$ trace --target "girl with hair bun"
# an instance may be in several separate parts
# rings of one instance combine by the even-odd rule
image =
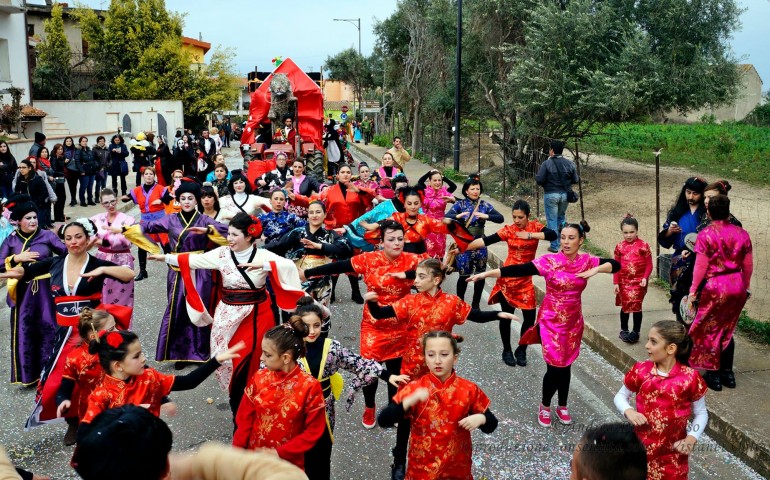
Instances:
[[[57,327],[54,311],[53,299],[50,293],[50,278],[41,278],[28,281],[9,280],[7,284],[7,303],[10,308],[11,384],[33,385],[39,380],[41,370],[53,347]],[[7,271],[19,265],[25,265],[67,253],[63,243],[54,232],[40,228],[38,216],[38,208],[27,195],[14,194],[6,201],[4,215],[8,215],[11,225],[16,224],[15,230],[0,244],[0,260],[4,262],[2,270]]]
[[[323,434],[326,427],[324,399],[321,384],[313,377],[300,368],[298,361],[306,353],[305,340],[310,331],[300,317],[292,316],[290,322],[273,327],[263,336],[261,348],[261,359],[265,367],[257,371],[248,381],[236,418],[236,428],[233,439],[234,446],[251,450],[262,449],[272,449],[282,458],[305,470],[305,453],[311,449]]]
[[[676,321],[666,320],[655,323],[649,332],[646,347],[649,359],[635,364],[625,376],[623,385],[614,400],[616,407],[634,426],[647,451],[648,469],[648,478],[661,478],[677,480],[687,480],[689,455],[707,426],[708,414],[705,403],[706,383],[696,370],[687,366],[693,344],[684,325]],[[629,403],[629,398],[636,393],[636,410]],[[692,423],[688,426],[691,411],[694,415]]]
[[[482,199],[483,187],[478,175],[471,175],[462,186],[462,193],[465,198],[456,202],[446,215],[447,218],[463,223],[466,229],[476,238],[484,237],[484,228],[487,221],[495,223],[503,223],[504,217],[488,202]],[[463,300],[467,287],[467,281],[468,277],[485,271],[488,255],[486,247],[458,254],[456,258],[456,264],[459,275],[457,283],[457,295]],[[472,304],[472,308],[479,309],[483,287],[483,283],[474,286]]]
[[[619,338],[626,343],[634,344],[639,341],[642,319],[642,303],[647,291],[648,282],[653,266],[651,250],[649,244],[638,237],[638,220],[628,213],[623,219],[620,224],[624,240],[618,243],[614,250],[614,259],[621,264],[621,269],[613,275],[613,282],[615,286],[616,305],[621,307],[620,315],[621,327]],[[629,331],[628,325],[630,313],[633,315],[633,329]]]
[[[263,336],[278,321],[271,306],[271,300],[267,293],[266,284],[269,278],[279,307],[285,310],[293,310],[297,300],[303,296],[296,267],[291,261],[256,246],[254,241],[262,235],[261,222],[255,217],[238,212],[228,226],[227,245],[202,253],[162,254],[151,255],[149,259],[168,263],[170,271],[176,270],[183,280],[182,291],[184,302],[181,307],[192,325],[201,328],[211,329],[210,342],[207,346],[214,355],[242,341],[246,346],[241,356],[216,372],[221,388],[229,392],[231,409],[235,416],[247,381],[259,369],[260,348]],[[204,292],[197,281],[200,273],[210,274],[215,271],[221,275],[221,299],[210,316],[203,300]]]
[[[324,310],[310,297],[304,297],[297,302],[297,309],[295,313],[309,329],[309,334],[305,338],[306,354],[301,360],[301,364],[305,371],[318,379],[322,386],[326,409],[327,429],[312,449],[305,454],[306,471],[310,480],[329,480],[332,448],[334,440],[335,412],[335,402],[342,394],[343,380],[339,370],[345,370],[351,373],[352,377],[346,404],[348,412],[354,401],[354,394],[365,385],[377,382],[378,377],[394,386],[401,384],[409,380],[408,376],[391,373],[379,363],[365,358],[351,351],[335,340],[327,338],[328,330],[323,322]]]
[[[87,218],[78,218],[64,225],[59,232],[66,247],[66,255],[21,264],[1,275],[0,278],[15,278],[27,283],[40,276],[49,275],[49,288],[45,291],[53,300],[45,315],[56,320],[58,326],[52,348],[47,351],[48,363],[43,366],[35,407],[25,426],[31,428],[46,423],[57,422],[55,397],[61,381],[64,362],[70,352],[80,344],[80,337],[74,334],[78,325],[81,311],[86,307],[95,308],[101,305],[104,282],[108,277],[124,283],[131,281],[135,273],[130,268],[91,256],[88,252],[96,240],[96,226]],[[70,412],[69,416],[76,417],[77,412]],[[123,327],[127,327],[129,314]]]
[[[727,180],[718,180],[706,186],[703,193],[704,206],[708,207],[710,199],[718,195],[728,196],[728,194],[732,188],[730,184]],[[699,232],[711,224],[712,220],[708,215],[704,215],[702,220],[695,231]],[[728,218],[728,223],[742,228],[742,224],[731,212]]]
[[[89,395],[102,381],[104,372],[99,362],[98,355],[89,353],[89,343],[97,338],[100,331],[114,332],[117,326],[115,319],[107,310],[97,310],[86,307],[81,311],[78,327],[78,331],[81,341],[80,345],[69,353],[65,361],[61,384],[56,395],[57,417],[63,417],[71,410],[76,413],[78,417],[68,417],[69,427],[63,441],[64,445],[73,445],[76,440],[77,427],[86,413]]]
[[[454,326],[464,324],[466,320],[481,323],[498,320],[513,320],[517,318],[512,314],[500,311],[482,311],[474,309],[457,296],[446,293],[439,287],[447,274],[438,259],[429,258],[421,261],[416,267],[414,285],[418,293],[408,295],[386,306],[381,306],[377,303],[378,295],[374,292],[368,292],[365,296],[371,315],[376,319],[384,319],[393,317],[406,326],[406,334],[400,338],[407,346],[403,356],[400,371],[402,375],[407,375],[413,380],[418,379],[429,372],[421,343],[424,335],[436,329],[451,332]],[[398,424],[396,445],[393,450],[394,460],[394,468],[406,464],[407,446],[410,429],[409,419],[405,419]],[[405,272],[399,275],[406,279]]]
[[[88,424],[104,410],[131,404],[146,407],[154,416],[159,416],[162,400],[172,391],[181,391],[193,389],[199,385],[215,370],[226,361],[239,357],[238,352],[243,348],[243,344],[237,344],[211,358],[187,375],[179,376],[163,374],[146,365],[146,358],[137,335],[132,332],[122,330],[110,331],[102,330],[89,345],[89,353],[98,354],[99,362],[105,374],[102,383],[95,388],[88,398],[88,408],[80,423]]]

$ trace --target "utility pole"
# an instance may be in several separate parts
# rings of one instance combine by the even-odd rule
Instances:
[[[453,166],[455,171],[459,171],[460,167],[460,117],[461,97],[460,93],[461,67],[462,31],[462,0],[457,0],[457,42],[456,47],[455,96],[454,127],[454,154],[453,158],[454,162]]]
[[[350,23],[355,26],[358,30],[358,49],[359,59],[363,60],[361,49],[361,18],[349,19],[342,19],[336,18],[332,21],[342,21]],[[358,102],[358,109],[356,112],[356,118],[358,114],[362,107],[362,100],[361,85],[360,87],[361,80],[360,78],[361,72],[357,70],[356,74],[359,87],[357,92]]]

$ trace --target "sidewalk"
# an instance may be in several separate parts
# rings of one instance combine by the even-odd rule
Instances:
[[[716,392],[709,390],[706,399],[709,415],[707,434],[729,451],[739,457],[765,477],[770,477],[770,404],[767,400],[770,382],[770,347],[754,344],[736,333],[735,369],[737,388]],[[583,296],[583,312],[585,320],[584,342],[599,353],[610,363],[623,372],[628,371],[634,363],[647,357],[643,340],[635,345],[629,345],[618,339],[619,325],[619,307],[615,306],[612,279],[612,275],[597,275],[590,280]],[[652,286],[645,297],[642,338],[646,338],[646,332],[654,322],[673,318],[666,291]],[[372,144],[367,145],[351,143],[353,150],[367,158],[367,163],[378,162],[387,149]],[[507,257],[507,246],[499,243],[489,248],[489,266],[496,269]],[[429,166],[414,159],[406,164],[405,173],[412,183],[429,170]],[[485,199],[505,216],[505,224],[512,223],[510,207],[485,195]],[[541,294],[546,286],[542,277],[534,277],[534,283]],[[547,253],[548,242],[540,242],[538,256]],[[501,226],[488,223],[485,234],[491,234]]]

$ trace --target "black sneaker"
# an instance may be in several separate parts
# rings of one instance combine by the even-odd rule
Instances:
[[[512,367],[516,366],[517,363],[511,350],[504,350],[502,353],[502,359],[505,364]]]
[[[519,345],[514,352],[514,357],[515,355],[517,365],[523,367],[527,365],[526,350],[526,345]]]
[[[722,370],[720,373],[720,378],[722,386],[733,389],[736,388],[736,381],[734,373],[732,370]]]
[[[619,339],[626,343],[630,343],[629,340],[629,331],[625,330],[621,330],[619,334]]]
[[[391,464],[391,480],[404,480],[405,476],[405,464]]]
[[[639,342],[640,336],[639,332],[631,331],[632,332],[628,332],[627,338],[627,342],[630,344],[635,344]]]

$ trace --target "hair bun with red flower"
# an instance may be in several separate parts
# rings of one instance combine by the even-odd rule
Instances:
[[[253,222],[248,228],[247,231],[248,235],[254,238],[258,238],[262,236],[263,228],[262,223],[258,217],[252,215],[251,218]]]
[[[116,349],[120,347],[123,342],[123,336],[118,332],[112,332],[106,334],[106,340],[107,344]]]

